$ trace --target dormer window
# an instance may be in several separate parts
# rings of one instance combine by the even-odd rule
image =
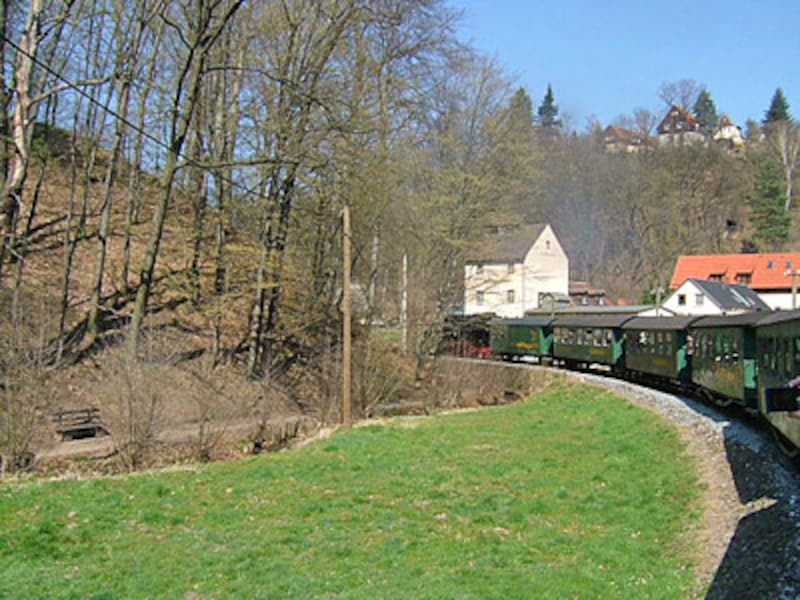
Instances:
[[[743,285],[749,285],[752,280],[752,274],[748,272],[740,272],[742,273],[737,273],[736,278],[736,283]]]
[[[723,273],[712,273],[713,274],[710,274],[708,279],[711,281],[723,282]]]

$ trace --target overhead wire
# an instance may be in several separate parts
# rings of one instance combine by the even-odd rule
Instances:
[[[122,123],[128,128],[167,152],[174,152],[177,158],[181,160],[186,164],[207,171],[213,170],[215,178],[250,197],[260,198],[264,196],[253,188],[261,186],[260,182],[252,187],[247,187],[220,173],[218,168],[210,167],[201,163],[181,152],[176,152],[165,142],[143,128],[84,90],[81,86],[25,50],[7,36],[4,32],[0,32],[0,37],[7,44],[30,60],[64,85],[78,94],[90,103]],[[295,204],[292,208],[293,211],[307,211],[311,213],[317,212],[312,208],[301,207]],[[356,254],[364,258],[362,245],[357,243],[353,240]],[[258,162],[251,164],[245,164],[233,165],[233,168],[245,168],[249,166],[258,166]]]

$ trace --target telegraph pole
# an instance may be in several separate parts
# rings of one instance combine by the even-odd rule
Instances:
[[[798,280],[798,276],[800,276],[800,270],[796,269],[789,269],[785,271],[784,277],[792,276],[791,294],[792,300],[792,309],[797,308],[797,298]]]
[[[404,253],[402,260],[401,308],[400,312],[401,330],[401,346],[403,354],[407,353],[408,347],[408,260],[407,253]]]
[[[345,204],[343,211],[343,301],[342,305],[343,321],[342,330],[343,334],[342,377],[342,423],[344,427],[351,427],[351,336],[351,230],[349,204]]]

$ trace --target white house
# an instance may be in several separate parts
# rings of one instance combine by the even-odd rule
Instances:
[[[744,140],[741,132],[741,128],[733,124],[727,115],[723,115],[718,124],[713,134],[713,141],[727,144],[729,148],[737,150],[744,146]]]
[[[751,289],[743,285],[727,284],[723,282],[689,278],[684,281],[662,304],[664,308],[678,315],[696,316],[711,315],[734,314],[755,311],[769,311],[770,307]]]
[[[494,313],[502,317],[522,317],[526,311],[554,302],[556,298],[567,297],[569,290],[569,276],[568,259],[550,224],[540,224],[519,228],[507,233],[482,240],[481,245],[468,255],[465,264],[464,289],[464,314]]]

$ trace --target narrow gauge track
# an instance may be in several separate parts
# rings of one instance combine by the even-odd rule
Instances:
[[[578,372],[525,362],[512,363],[462,358],[451,359],[477,364],[499,366],[511,369],[540,369],[551,370],[577,381],[610,390],[637,405],[660,415],[674,424],[696,465],[700,481],[704,484],[702,518],[697,534],[699,538],[696,574],[706,586],[705,598],[767,598],[800,599],[800,474],[795,463],[776,449],[768,427],[759,420],[734,407],[720,408],[675,392],[659,390],[618,378],[584,371]]]

